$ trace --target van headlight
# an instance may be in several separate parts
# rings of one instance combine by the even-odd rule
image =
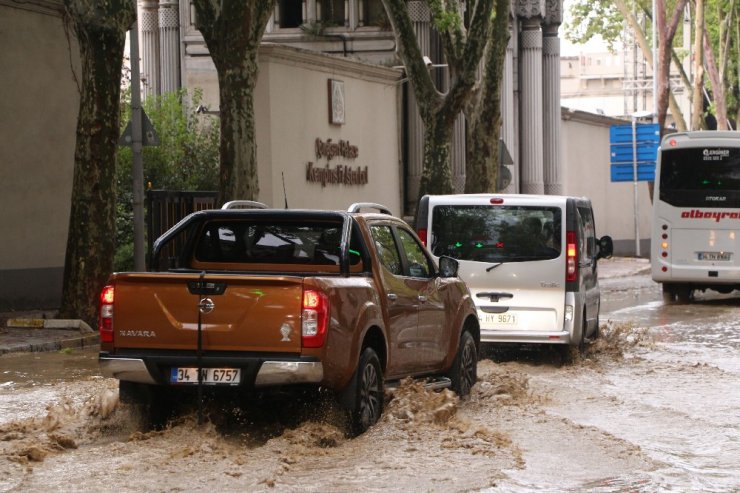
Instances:
[[[565,305],[565,322],[569,322],[573,320],[573,306],[571,305]]]

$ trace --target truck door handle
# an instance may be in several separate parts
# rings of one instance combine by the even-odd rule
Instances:
[[[397,299],[397,295],[393,293],[388,293],[387,296],[388,299],[392,301],[395,301]]]
[[[427,301],[427,297],[422,295],[418,295],[417,297],[418,301],[422,302],[423,303]]]

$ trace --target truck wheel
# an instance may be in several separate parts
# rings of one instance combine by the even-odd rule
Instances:
[[[170,416],[172,408],[170,397],[164,388],[158,388],[152,385],[140,383],[124,381],[119,381],[119,401],[123,404],[128,404],[133,410],[134,416],[140,427],[146,430],[151,429],[160,429],[164,427]]]
[[[449,374],[452,390],[455,391],[460,398],[466,397],[477,380],[477,361],[478,363],[476,344],[471,334],[466,329],[461,336],[458,351]]]
[[[384,400],[384,385],[381,364],[376,352],[371,348],[367,347],[362,352],[358,366],[347,387],[342,394],[342,402],[348,413],[351,432],[353,436],[362,434],[378,421],[382,413]]]

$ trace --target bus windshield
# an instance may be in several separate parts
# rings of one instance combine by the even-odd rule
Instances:
[[[665,149],[661,155],[660,182],[660,200],[675,206],[740,207],[740,148],[732,147],[697,147],[693,148]]]

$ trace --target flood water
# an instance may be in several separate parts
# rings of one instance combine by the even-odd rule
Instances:
[[[558,352],[538,347],[488,352],[479,365],[479,381],[468,400],[461,402],[450,392],[429,392],[411,382],[403,385],[390,399],[381,422],[362,437],[347,439],[331,405],[308,396],[282,395],[256,398],[249,403],[213,403],[206,424],[198,425],[193,412],[186,410],[162,431],[142,430],[130,409],[117,403],[117,381],[98,376],[96,350],[0,356],[0,491],[449,491],[560,491],[567,492],[740,491],[740,295],[700,294],[692,305],[664,306],[659,288],[644,274],[602,282],[602,338],[571,362],[563,362]]]

